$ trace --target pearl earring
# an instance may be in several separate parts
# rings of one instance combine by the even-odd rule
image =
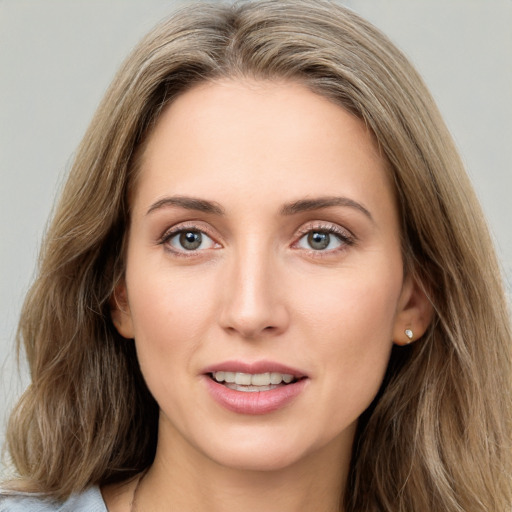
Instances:
[[[413,341],[413,331],[410,329],[406,329],[404,332],[408,339],[408,342],[406,343],[409,343]]]

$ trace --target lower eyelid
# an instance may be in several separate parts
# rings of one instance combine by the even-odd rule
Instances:
[[[356,242],[356,238],[350,231],[331,224],[321,224],[317,225],[310,225],[305,228],[301,229],[299,233],[295,236],[295,241],[292,245],[292,247],[310,252],[315,257],[327,257],[336,253],[341,252],[351,246]],[[313,232],[319,232],[326,233],[336,238],[338,245],[333,248],[314,249],[313,247],[301,247],[299,244],[303,238]]]
[[[349,245],[349,241],[343,237],[335,233],[329,233],[329,235],[335,237],[338,244],[338,246],[330,249],[326,248],[322,249],[315,249],[311,247],[300,247],[300,242],[308,235],[302,235],[297,241],[294,245],[298,246],[303,249],[308,250],[315,252],[330,252],[334,251],[343,246]]]
[[[187,252],[199,251],[204,250],[211,247],[202,248],[201,250],[200,246],[196,249],[192,249],[186,250],[188,249],[178,247],[172,244],[172,241],[176,239],[177,245],[180,243],[179,238],[184,232],[190,232],[193,230],[180,230],[168,238],[167,242],[171,244],[174,248],[180,250],[182,249]],[[205,233],[199,232],[202,236],[201,245],[206,244],[204,245],[212,246],[216,244],[213,239]],[[204,240],[205,237],[208,240]]]
[[[157,241],[157,244],[166,245],[168,250],[180,255],[187,255],[192,256],[200,252],[215,248],[223,247],[204,227],[195,225],[185,225],[176,226],[166,231]],[[339,241],[339,246],[334,248],[325,250],[309,248],[301,248],[311,252],[320,257],[322,253],[331,253],[339,251],[355,243],[356,239],[352,233],[344,229],[337,229],[330,225],[319,225],[309,227],[300,231],[296,236],[292,246],[297,248],[298,244],[302,238],[312,232],[323,232],[335,237]],[[200,233],[210,239],[208,247],[201,249],[191,249],[189,250],[171,245],[171,240],[178,235],[187,231],[195,231]]]

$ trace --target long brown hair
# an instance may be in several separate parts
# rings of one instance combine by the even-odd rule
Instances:
[[[151,465],[155,451],[158,408],[142,380],[132,342],[119,338],[109,316],[113,291],[123,273],[124,242],[129,222],[129,198],[136,185],[138,154],[164,106],[196,83],[220,77],[296,80],[358,116],[370,127],[390,168],[400,208],[405,268],[421,283],[435,309],[434,319],[424,338],[405,348],[395,347],[380,394],[360,420],[345,498],[345,511],[421,512],[509,511],[512,506],[511,434],[511,330],[499,270],[481,211],[453,143],[425,85],[407,60],[383,34],[352,12],[327,0],[265,0],[231,5],[201,4],[184,9],[155,28],[129,56],[114,80],[83,139],[42,248],[38,276],[27,297],[21,316],[19,338],[29,360],[32,382],[11,416],[7,437],[11,458],[20,476],[17,487],[62,498],[87,486],[123,480]]]

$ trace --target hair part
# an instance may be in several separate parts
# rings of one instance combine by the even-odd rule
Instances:
[[[402,225],[402,241],[405,267],[424,288],[435,309],[434,321],[422,339],[405,348],[394,347],[387,374],[378,396],[360,420],[345,498],[345,511],[509,511],[512,501],[511,436],[511,340],[510,323],[498,267],[483,215],[450,136],[427,89],[408,61],[382,33],[348,9],[325,0],[267,0],[229,5],[200,4],[182,10],[156,27],[128,57],[101,103],[82,142],[42,248],[38,276],[27,297],[21,316],[18,338],[27,351],[32,381],[11,417],[7,435],[9,451],[21,478],[17,487],[62,498],[92,485],[127,479],[152,464],[156,446],[158,409],[140,374],[133,343],[120,337],[110,319],[112,293],[124,273],[123,257],[130,216],[130,199],[135,191],[144,146],[164,107],[195,84],[220,78],[297,81],[362,119],[376,138],[394,183]]]

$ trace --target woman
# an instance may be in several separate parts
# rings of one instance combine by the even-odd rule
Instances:
[[[20,477],[0,501],[0,510],[90,510],[111,511],[179,510],[466,511],[508,511],[511,505],[510,326],[494,253],[480,210],[446,128],[420,78],[399,51],[369,23],[333,3],[288,0],[246,3],[232,7],[201,4],[184,10],[152,31],[132,53],[115,79],[84,138],[43,247],[40,273],[26,301],[19,330],[31,367],[32,383],[10,419],[7,445]]]

